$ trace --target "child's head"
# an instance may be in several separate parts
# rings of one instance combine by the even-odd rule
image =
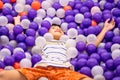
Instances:
[[[53,35],[54,39],[59,40],[62,35],[64,35],[64,33],[60,27],[59,25],[54,24],[50,27],[49,32],[50,33]]]

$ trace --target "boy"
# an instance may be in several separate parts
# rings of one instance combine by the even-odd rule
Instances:
[[[69,62],[69,60],[67,60],[67,54],[65,54],[66,52],[66,47],[65,49],[64,45],[58,45],[59,43],[61,44],[61,42],[55,41],[52,42],[52,47],[50,47],[50,44],[46,45],[43,49],[43,53],[42,54],[43,58],[42,59],[44,60],[40,61],[36,66],[35,64],[35,68],[23,68],[15,70],[3,71],[0,73],[0,80],[37,80],[43,77],[44,77],[48,78],[45,80],[92,80],[92,79],[85,75],[79,73],[72,70],[70,70],[71,65],[72,66]],[[97,46],[99,45],[99,44],[103,39],[106,32],[114,28],[115,24],[114,19],[111,20],[113,21],[108,22],[109,20],[108,18],[105,23],[104,27],[101,32],[97,37],[97,39],[95,43],[93,44]],[[56,25],[55,25],[51,26],[51,27],[49,31],[53,36],[55,40],[59,40],[59,39],[63,34],[64,36],[64,34],[60,27]],[[58,49],[58,48],[60,48],[60,53]],[[8,77],[7,79],[4,77]]]

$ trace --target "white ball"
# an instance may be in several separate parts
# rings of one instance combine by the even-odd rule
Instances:
[[[52,23],[52,19],[50,17],[47,17],[43,19],[46,20],[50,22],[51,25]]]
[[[14,8],[15,8],[15,11],[19,13],[24,11],[24,5],[19,3],[17,3]],[[22,0],[20,0],[20,1],[21,1]]]
[[[26,4],[26,0],[17,0],[16,2],[20,4],[26,5],[24,4]]]
[[[3,69],[6,70],[14,70],[14,67],[12,66],[7,66]]]
[[[0,50],[0,60],[3,60],[5,56],[11,55],[11,51],[9,49],[5,48],[4,48]]]
[[[43,18],[46,16],[46,11],[43,9],[38,9],[37,12],[37,16]]]
[[[9,32],[13,32],[14,25],[12,23],[8,23],[6,26],[9,30]]]
[[[101,0],[99,3],[101,9],[104,9],[104,4],[107,2],[105,0]]]
[[[59,0],[60,5],[63,6],[67,6],[69,2],[69,0]]]
[[[120,35],[120,31],[119,28],[114,28],[113,33],[116,35],[114,36],[119,36]]]
[[[32,8],[31,7],[30,5],[25,5],[24,11],[28,11]]]
[[[31,50],[32,54],[41,54],[42,53],[42,49],[38,46],[34,46],[34,48],[33,46]]]
[[[75,47],[76,45],[76,41],[72,39],[68,39],[66,42],[66,48]]]
[[[61,29],[64,31],[62,32],[67,32],[68,28],[68,23],[65,22],[61,24]]]
[[[95,6],[91,8],[91,14],[94,15],[96,13],[100,12],[101,14],[101,11],[99,7]]]
[[[33,21],[37,23],[39,26],[41,24],[42,20],[42,18],[40,17],[35,17]]]
[[[111,50],[112,52],[117,49],[120,49],[120,44],[115,43],[115,45],[114,43],[111,47]]]
[[[101,22],[97,25],[100,26],[102,29],[104,27],[104,23],[102,22]]]
[[[17,47],[17,49],[16,47],[13,51],[13,55],[14,54],[19,51],[25,52],[24,51],[22,48]]]
[[[98,0],[93,0],[94,2],[98,2]]]
[[[37,37],[35,41],[35,45],[41,47],[39,48],[43,48],[43,47],[46,43],[46,41],[44,37],[38,36],[40,37]]]
[[[47,15],[51,17],[55,16],[56,12],[56,10],[55,9],[51,7],[52,8],[48,8],[47,11]]]
[[[11,9],[12,11],[12,5],[9,3],[5,3],[3,6],[3,8],[7,8],[7,7]]]
[[[78,52],[76,48],[75,47],[71,47],[69,48],[68,48],[67,52],[68,58],[75,58],[78,54]]]
[[[6,26],[8,22],[8,19],[4,16],[0,16],[0,26]]]
[[[106,43],[100,43],[98,46],[98,48],[104,48],[105,44]]]
[[[60,37],[60,41],[62,41],[66,42],[69,38],[67,35],[63,35]]]
[[[96,35],[92,34],[89,34],[87,37],[87,43],[90,44],[94,44],[97,39]]]
[[[9,46],[10,44],[14,49],[17,45],[17,42],[14,40],[12,40],[9,42]]]
[[[0,41],[2,45],[6,45],[9,44],[9,38],[7,36],[3,35],[0,37]]]
[[[52,24],[56,24],[60,25],[61,23],[61,19],[57,17],[54,17],[52,20]]]
[[[83,14],[78,13],[78,14],[75,15],[75,22],[77,23],[81,23],[84,18]]]
[[[117,2],[120,0],[114,0],[114,3],[117,4]]]
[[[111,54],[113,59],[117,59],[115,58],[120,57],[120,49],[116,49],[111,53],[113,54]]]
[[[53,35],[50,33],[46,33],[45,32],[44,37],[46,40],[46,41],[50,41],[53,40]]]
[[[30,53],[26,52],[25,51],[25,55],[27,59],[31,59],[31,57]]]
[[[31,68],[32,66],[31,60],[30,60],[26,58],[25,58],[21,60],[20,63],[20,67],[23,68]]]
[[[56,16],[60,18],[63,18],[65,15],[65,10],[61,8],[56,11]]]
[[[94,76],[99,75],[103,75],[104,71],[102,67],[100,66],[94,66],[91,71],[92,75]]]
[[[74,28],[70,28],[67,32],[68,37],[71,38],[76,38],[78,34],[78,31]]]
[[[94,80],[105,80],[105,77],[102,75],[96,75],[95,77],[94,75]]]
[[[76,37],[76,42],[83,41],[85,44],[86,42],[86,37],[83,35],[81,34]]]
[[[43,9],[47,10],[47,9],[51,7],[51,4],[47,1],[43,1],[41,5]]]
[[[48,78],[44,77],[42,77],[37,80],[48,80]]]
[[[29,27],[30,21],[28,19],[24,19],[21,21],[21,25],[24,29],[28,29]]]

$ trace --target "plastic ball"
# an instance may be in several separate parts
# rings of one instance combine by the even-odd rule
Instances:
[[[110,59],[111,59],[111,54],[109,52],[105,52],[100,55],[101,56],[101,60],[104,62],[105,62]]]
[[[117,65],[116,72],[119,76],[120,74],[119,69],[120,71],[120,64],[118,67]]]
[[[90,54],[95,53],[97,49],[95,45],[93,44],[88,44],[86,48],[86,51]]]
[[[45,32],[44,37],[46,40],[47,41],[52,41],[53,39],[53,35],[50,33],[46,33]]]
[[[33,36],[33,38],[36,34],[36,31],[33,29],[27,29],[26,31],[26,35],[29,36]]]
[[[18,34],[16,37],[16,41],[19,42],[24,42],[26,37],[26,35],[24,34]]]
[[[32,66],[32,64],[30,60],[26,58],[25,58],[21,60],[20,63],[20,67],[23,68],[31,68]],[[25,64],[26,64],[26,65],[25,66]]]
[[[56,11],[56,16],[60,18],[63,18],[65,15],[65,11],[61,8]]]
[[[0,16],[0,26],[6,26],[8,22],[8,21],[7,17],[3,16]]]
[[[29,27],[30,21],[28,19],[24,19],[21,21],[21,25],[24,29],[28,29]]]
[[[2,60],[1,62],[0,60],[0,68],[4,69],[5,65]]]
[[[42,20],[42,18],[40,17],[35,17],[33,21],[37,23],[39,26],[41,24]]]
[[[68,58],[75,58],[78,54],[78,52],[76,48],[74,47],[70,47],[69,49],[68,47],[67,54]]]
[[[97,38],[96,35],[92,34],[89,34],[87,37],[87,43],[90,44],[94,44]]]
[[[18,43],[17,47],[19,47],[23,49],[25,52],[27,49],[27,47],[25,43],[21,42],[22,43]]]
[[[80,59],[85,58],[83,59],[88,59],[88,54],[82,53],[80,54],[79,54],[77,58]]]
[[[34,46],[35,44],[35,38],[31,36],[27,36],[29,37],[26,37],[25,42],[27,46]]]
[[[44,18],[46,15],[46,13],[44,9],[41,9],[37,10],[37,16],[40,17]]]
[[[60,41],[62,41],[66,42],[69,38],[67,35],[63,35],[60,37]]]
[[[66,1],[60,0],[59,1],[60,5],[63,6],[67,6],[69,2],[69,0],[64,0]]]
[[[101,9],[104,9],[104,6],[106,2],[105,0],[101,0],[99,3]]]
[[[69,10],[65,11],[65,16],[72,15],[74,16],[76,14],[72,11],[74,10]]]
[[[101,57],[98,55],[100,54],[94,53],[90,55],[90,58],[94,58],[97,59],[98,63],[99,62],[101,61]]]
[[[102,18],[102,14],[97,12],[97,14],[96,12],[93,16],[93,21],[94,19],[97,23],[101,22]]]
[[[5,15],[11,15],[11,9],[8,7],[5,8],[4,7],[2,11],[3,15],[7,16]]]
[[[115,36],[119,36],[120,34],[120,30],[119,25],[118,23],[118,28],[114,28],[113,32]]]
[[[57,11],[53,8],[48,8],[47,11],[47,15],[51,17],[55,16],[56,12]]]
[[[12,66],[13,65],[15,61],[13,57],[9,55],[7,56],[5,56],[4,59],[4,64],[7,66]]]
[[[77,66],[79,69],[85,66],[86,66],[87,60],[83,58],[79,59],[77,62]]]
[[[24,11],[18,14],[21,16],[24,16],[28,14],[26,11]]]
[[[73,28],[77,29],[77,24],[74,22],[70,22],[68,25],[68,29]]]
[[[113,52],[115,50],[120,48],[120,44],[116,44],[118,43],[114,44],[111,46],[111,51]]]
[[[2,9],[4,4],[1,0],[0,3],[0,9]]]
[[[6,26],[6,29],[7,27],[10,33],[13,32],[14,25],[10,23],[9,22]]]
[[[20,68],[20,64],[17,62],[15,62],[13,66],[16,70],[17,69]]]
[[[61,30],[62,28],[63,32],[67,32],[68,28],[68,23],[64,22],[61,24]]]
[[[32,58],[31,59],[32,64],[34,65],[38,62],[42,60],[41,56],[38,54],[33,54]]]
[[[98,65],[98,61],[96,59],[92,58],[90,58],[89,60],[88,58],[87,65],[88,67],[92,68],[94,66]]]
[[[16,47],[17,43],[15,40],[11,40],[9,43],[9,45],[11,45],[14,49]]]
[[[91,26],[91,28],[90,26],[87,30],[88,35],[90,34],[94,34],[98,31],[97,30],[96,28]]]
[[[7,66],[3,69],[6,70],[13,70],[15,68],[12,66]]]
[[[38,26],[39,27],[37,23],[36,22],[32,22],[29,24],[29,28],[36,30],[34,31],[38,30]]]
[[[67,32],[68,37],[71,38],[76,38],[76,37],[78,34],[77,30],[73,28],[70,28]]]
[[[70,6],[64,6],[64,10],[67,11],[68,10],[72,10],[72,7]]]
[[[120,9],[116,8],[115,7],[112,11],[113,16],[119,17],[120,11],[119,13]]]
[[[3,60],[5,56],[11,55],[11,51],[9,49],[5,48],[3,48],[2,50],[1,48],[0,55],[0,59]]]
[[[51,7],[51,5],[48,1],[44,1],[41,3],[41,7],[46,10]]]
[[[40,36],[42,36],[49,31],[48,30],[48,29],[44,27],[42,27],[38,29],[38,32]]]
[[[0,37],[0,40],[2,41],[0,41],[2,45],[7,45],[9,42],[9,38],[7,36],[3,35]]]
[[[36,38],[35,43],[36,46],[40,46],[40,48],[44,48],[43,47],[46,43],[46,41],[44,37],[39,36],[39,37]]]
[[[88,27],[91,26],[91,20],[88,18],[86,18],[82,20],[82,24],[84,27]],[[87,22],[87,23],[86,24],[86,22]]]
[[[94,76],[99,75],[103,75],[104,71],[102,67],[100,66],[94,66],[91,70],[92,75]],[[99,71],[98,72],[98,70],[99,70]]]
[[[111,55],[113,59],[118,58],[116,57],[120,57],[120,50],[119,49],[115,49],[112,53]]]
[[[25,1],[23,0],[24,1],[16,0],[16,2],[24,5],[26,2],[26,0]]]
[[[28,12],[28,18],[31,19],[35,18],[37,15],[37,14],[36,10],[32,9],[31,8]]]
[[[48,29],[49,30],[51,26],[50,22],[46,20],[43,20],[41,23],[41,27],[44,27]]]
[[[107,69],[112,70],[116,69],[115,68],[113,59],[108,59],[110,60],[107,60],[105,64]]]
[[[120,41],[120,36],[115,36],[114,38],[113,36],[112,42],[115,43],[116,43],[120,44],[120,43],[119,39]]]
[[[41,3],[38,1],[34,1],[31,3],[31,7],[36,10],[37,10],[41,7]]]
[[[4,35],[8,36],[9,32],[8,28],[4,26],[0,27],[0,35]]]
[[[111,51],[112,42],[107,42],[104,47],[106,47],[104,48],[108,51]]]
[[[105,42],[104,44],[103,42],[99,44],[98,47],[99,48],[105,48]]]
[[[60,25],[61,23],[61,19],[57,17],[54,17],[52,20],[52,24],[56,24]]]
[[[3,47],[6,48],[10,50],[12,53],[14,48],[10,45],[9,44]]]
[[[96,75],[94,78],[94,80],[105,80],[105,77],[102,75]]]
[[[120,78],[120,77],[115,77],[111,80],[119,80]]]
[[[14,34],[17,35],[22,33],[23,31],[23,29],[21,25],[15,25],[13,29]]]
[[[76,42],[82,41],[82,42],[86,43],[86,37],[83,35],[81,34],[76,37]]]
[[[75,17],[75,22],[77,23],[81,23],[84,18],[84,16],[83,15],[79,13],[80,14],[76,14]]]
[[[93,15],[98,12],[102,13],[101,12],[101,11],[99,7],[95,6],[91,8],[91,14]]]
[[[32,54],[41,54],[42,52],[41,48],[38,46],[34,46],[34,48],[33,46],[31,50]]]
[[[19,13],[24,11],[24,5],[19,3],[18,2],[15,6],[15,11]]]
[[[89,8],[85,6],[84,6],[80,8],[80,12],[84,14],[85,12],[89,12]]]
[[[81,52],[85,50],[86,48],[86,44],[84,42],[80,41],[76,43],[76,46],[77,50]]]
[[[7,7],[12,10],[12,5],[9,3],[5,3],[3,6],[3,8],[6,8]]]
[[[79,71],[79,72],[88,76],[91,76],[91,69],[88,67],[82,67]]]

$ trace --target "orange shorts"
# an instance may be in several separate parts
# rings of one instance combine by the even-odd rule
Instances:
[[[29,80],[37,80],[41,77],[45,77],[49,79],[47,80],[82,80],[84,78],[88,77],[88,76],[81,74],[72,70],[66,68],[62,68],[54,67],[48,66],[50,67],[43,67],[29,68],[22,68],[17,70],[19,71]]]

